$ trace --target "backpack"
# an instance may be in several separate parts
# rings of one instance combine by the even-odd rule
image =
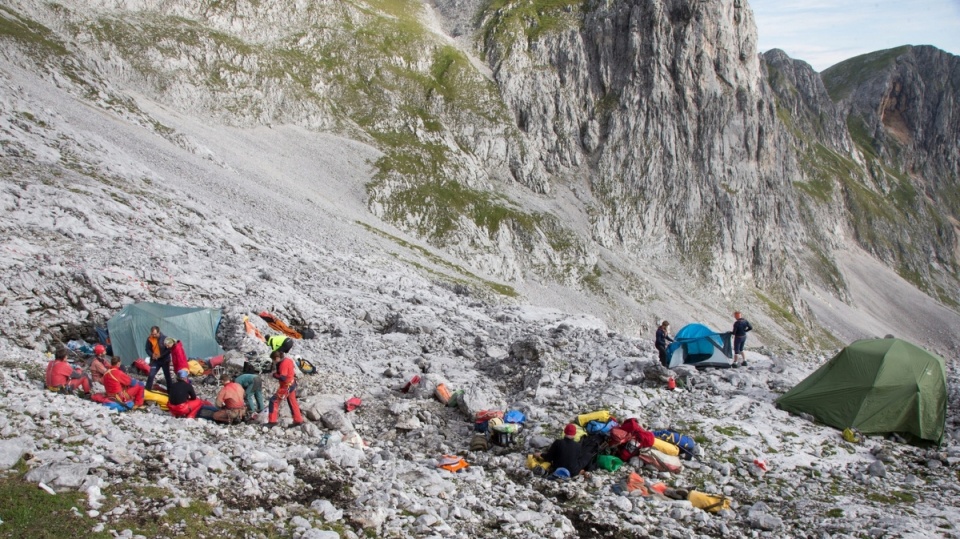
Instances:
[[[469,446],[471,451],[484,451],[488,450],[489,446],[488,442],[485,436],[481,434],[477,434],[472,437],[471,441]]]
[[[607,440],[607,445],[611,447],[619,446],[632,439],[632,434],[625,430],[618,427],[615,427],[610,430]]]
[[[526,417],[521,411],[517,410],[511,410],[502,416],[505,423],[512,423],[521,424],[525,423]]]
[[[317,371],[315,366],[305,358],[299,358],[298,363],[298,367],[301,372],[309,375],[316,374]]]
[[[681,458],[685,460],[691,460],[697,453],[697,443],[690,437],[682,435],[675,431],[667,429],[653,431],[653,435],[660,439],[676,445],[679,449]]]
[[[619,425],[613,420],[602,422],[595,420],[591,420],[586,424],[585,428],[588,434],[600,434],[607,435],[615,427]]]
[[[502,447],[508,447],[515,443],[516,432],[502,432],[495,430],[490,430],[490,443]]]

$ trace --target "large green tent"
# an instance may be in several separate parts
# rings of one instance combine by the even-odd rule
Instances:
[[[206,358],[222,354],[223,350],[216,341],[216,332],[222,316],[220,309],[188,307],[183,307],[147,302],[126,305],[121,311],[108,321],[108,329],[114,355],[119,356],[126,366],[140,357],[145,357],[145,343],[152,326],[158,326],[163,334],[181,341],[188,358]]]
[[[901,339],[886,338],[855,341],[777,400],[777,405],[782,409],[796,413],[808,413],[823,423],[842,429],[852,426],[865,434],[898,433],[910,434],[920,439],[940,443],[945,427],[947,398],[945,366],[942,358]]]

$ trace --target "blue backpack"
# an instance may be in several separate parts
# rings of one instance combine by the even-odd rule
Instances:
[[[606,422],[602,422],[595,420],[590,420],[585,427],[586,432],[591,435],[598,434],[608,435],[611,430],[619,425],[616,421],[612,420]]]
[[[521,411],[517,410],[509,410],[503,417],[503,421],[506,423],[512,423],[521,424],[525,423],[526,417]]]
[[[680,457],[686,460],[690,460],[696,455],[697,447],[697,443],[691,438],[669,429],[653,431],[654,436],[659,439],[666,441],[677,446],[680,450]]]

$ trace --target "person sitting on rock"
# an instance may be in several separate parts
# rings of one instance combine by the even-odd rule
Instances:
[[[276,368],[273,377],[279,381],[279,388],[269,401],[269,408],[268,425],[272,427],[278,423],[281,402],[286,401],[290,407],[294,426],[301,425],[303,420],[296,397],[296,382],[294,361],[290,358],[285,356],[280,350],[276,350],[270,356]]]
[[[245,394],[244,389],[241,385],[233,381],[229,375],[225,373],[219,378],[224,385],[215,399],[215,404],[218,410],[213,416],[213,420],[222,423],[237,423],[242,419],[245,413],[246,409],[244,398]]]
[[[144,387],[134,383],[132,379],[120,369],[121,359],[118,357],[113,357],[111,361],[111,368],[103,375],[103,383],[106,396],[124,405],[132,400],[136,409],[143,407],[144,399]]]
[[[248,374],[241,374],[235,377],[234,381],[239,384],[244,388],[244,395],[246,404],[250,411],[254,415],[250,419],[256,419],[256,415],[263,411],[264,407],[263,401],[262,382],[259,375],[247,373]]]
[[[180,418],[195,418],[200,409],[205,405],[209,405],[209,402],[199,399],[192,384],[184,378],[177,378],[170,387],[168,391],[169,400],[167,405],[168,409],[172,416]]]
[[[285,354],[289,353],[294,344],[294,340],[292,338],[280,334],[276,335],[273,335],[267,338],[265,342],[271,349],[271,351],[279,351]]]
[[[69,352],[65,347],[61,347],[56,350],[54,359],[48,363],[45,375],[45,382],[48,390],[58,392],[74,392],[81,389],[84,395],[89,396],[90,392],[90,382],[88,378],[82,374],[81,370],[75,368],[67,362]]]
[[[105,346],[101,344],[97,344],[94,348],[94,356],[91,361],[89,369],[92,382],[103,384],[103,376],[110,367],[110,360],[106,356],[106,350]]]
[[[546,453],[542,455],[542,458],[550,463],[550,472],[552,473],[562,468],[569,472],[570,478],[577,475],[583,470],[582,446],[575,438],[578,430],[574,424],[567,424],[564,429],[564,437],[553,442]]]

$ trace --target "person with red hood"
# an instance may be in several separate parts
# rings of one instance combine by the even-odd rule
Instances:
[[[68,350],[62,347],[56,350],[54,359],[48,363],[45,375],[45,382],[48,390],[60,392],[69,391],[74,391],[80,388],[85,394],[90,395],[90,383],[88,378],[82,374],[81,369],[76,369],[67,362]]]
[[[189,375],[189,368],[188,359],[183,347],[182,342],[171,337],[166,337],[165,343],[170,352],[171,361],[173,370],[177,377],[181,379],[186,379]]]
[[[279,381],[279,388],[269,401],[268,426],[275,426],[279,420],[280,404],[284,401],[288,402],[293,418],[293,426],[301,425],[303,421],[298,403],[296,399],[296,390],[295,367],[292,359],[284,356],[283,352],[276,350],[270,356],[276,368],[273,377]]]
[[[117,357],[113,357],[111,363],[111,368],[103,375],[103,383],[107,397],[113,399],[122,404],[133,401],[136,408],[142,407],[144,402],[144,387],[139,385],[135,385],[130,377],[120,369],[121,358]]]

